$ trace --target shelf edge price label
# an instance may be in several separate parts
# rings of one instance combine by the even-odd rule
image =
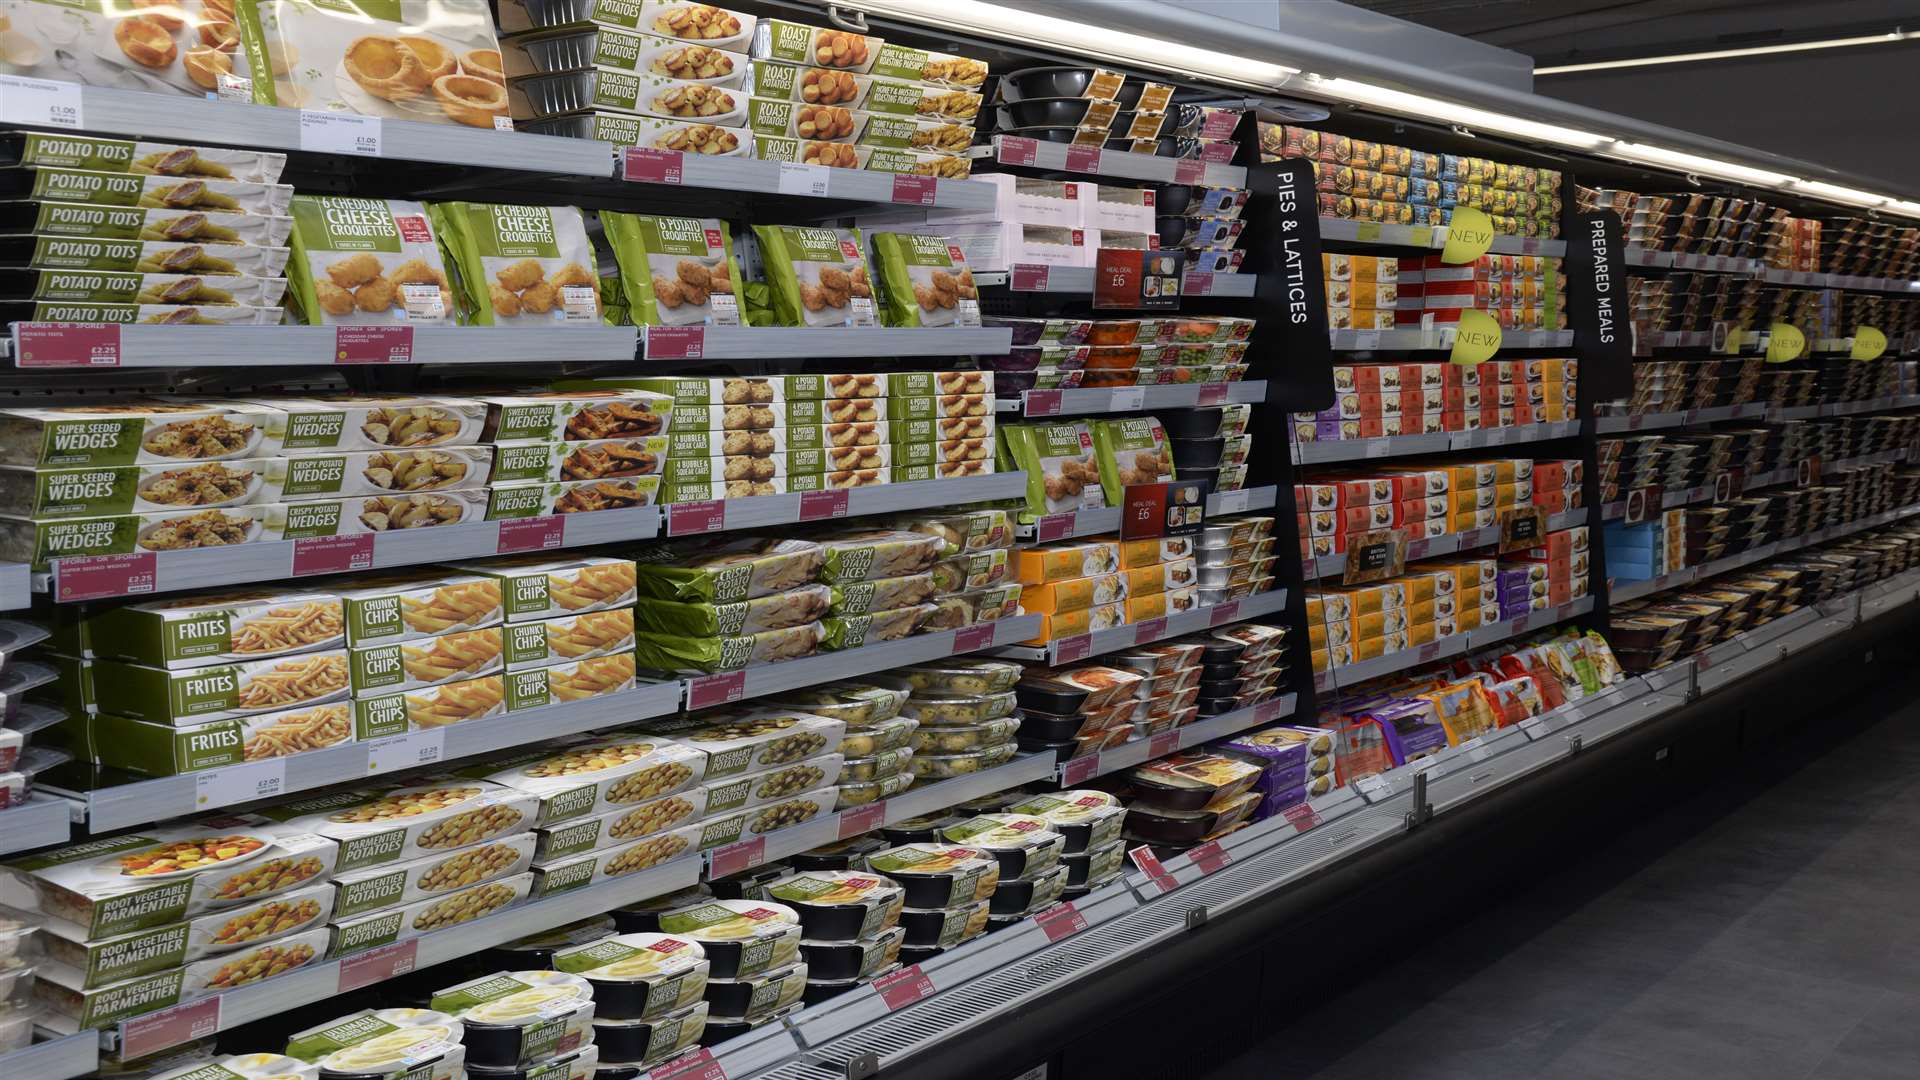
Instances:
[[[1203,383],[1196,390],[1196,404],[1201,407],[1217,406],[1225,404],[1229,401],[1230,395],[1228,384],[1224,383]]]
[[[1038,141],[1027,137],[1009,136],[999,136],[998,160],[1001,165],[1032,166],[1037,164],[1038,150]]]
[[[1098,752],[1070,759],[1061,765],[1059,773],[1061,785],[1072,787],[1100,774],[1101,756]]]
[[[375,739],[367,743],[369,774],[385,773],[437,763],[444,757],[445,729],[426,729],[421,731]]]
[[[713,706],[727,704],[740,700],[744,695],[746,673],[742,670],[723,674],[705,676],[689,680],[687,696],[689,710],[697,710]]]
[[[277,796],[286,791],[286,758],[279,757],[222,769],[203,770],[195,773],[195,811],[256,801]]]
[[[644,1075],[644,1080],[727,1080],[723,1065],[714,1059],[709,1048],[702,1047],[674,1060],[655,1067]]]
[[[1141,621],[1135,625],[1135,645],[1144,645],[1156,642],[1165,637],[1167,633],[1167,619],[1163,616]]]
[[[1088,173],[1099,173],[1102,163],[1102,150],[1098,147],[1070,146],[1066,149],[1064,168],[1069,171]]]
[[[930,978],[923,972],[918,964],[914,964],[874,980],[873,987],[889,1011],[897,1010],[917,1002],[935,993],[935,988]]]
[[[1041,930],[1049,942],[1056,942],[1088,928],[1087,918],[1070,902],[1061,902],[1033,915],[1033,921]]]
[[[1037,520],[1035,528],[1036,539],[1042,543],[1048,543],[1068,538],[1073,535],[1077,522],[1076,514],[1070,511],[1065,513],[1047,515]]]
[[[1196,158],[1181,158],[1174,161],[1174,183],[1182,185],[1201,185],[1204,181],[1206,170],[1206,163]]]
[[[1177,730],[1160,733],[1152,736],[1149,743],[1148,752],[1148,760],[1154,760],[1163,757],[1180,749],[1181,741],[1181,733]]]
[[[151,593],[157,588],[157,555],[153,551],[128,554],[73,557],[55,560],[56,599],[63,603]]]
[[[1091,634],[1082,634],[1057,640],[1054,645],[1054,665],[1073,663],[1083,659],[1091,654],[1092,638]]]
[[[122,359],[122,330],[119,324],[69,323],[19,323],[16,327],[18,349],[15,363],[22,368],[92,368],[119,367]]]
[[[706,501],[675,503],[667,506],[668,532],[670,536],[681,536],[719,531],[725,528],[725,500],[707,500]]]
[[[953,644],[953,653],[957,655],[975,652],[994,645],[996,627],[993,622],[987,622],[957,629],[954,633]]]
[[[882,799],[862,806],[853,807],[840,813],[838,823],[837,836],[838,840],[846,840],[879,828],[885,823],[886,801]]]
[[[701,359],[704,355],[705,327],[700,325],[685,326],[648,326],[645,331],[645,355],[648,360],[672,360]]]
[[[496,554],[505,554],[555,549],[564,546],[564,532],[568,515],[549,515],[536,517],[503,519],[498,524]]]
[[[414,326],[336,326],[333,361],[337,365],[374,365],[410,363],[413,359]]]
[[[1189,859],[1203,874],[1210,875],[1224,868],[1233,861],[1231,853],[1227,852],[1216,839],[1191,849],[1187,853]]]
[[[845,489],[800,492],[799,499],[799,521],[808,522],[844,518],[849,513],[849,491]]]
[[[1210,611],[1210,625],[1215,626],[1234,621],[1239,617],[1240,601],[1235,600],[1217,604]]]
[[[1145,873],[1160,893],[1169,892],[1178,886],[1178,881],[1166,870],[1149,845],[1138,845],[1127,852],[1128,857],[1138,869]]]
[[[1047,290],[1050,279],[1050,267],[1044,264],[1017,263],[1012,266],[1009,275],[1009,287],[1014,291],[1038,292]]]
[[[1185,296],[1209,296],[1213,294],[1215,274],[1211,271],[1191,270],[1185,272],[1181,287],[1181,293]]]
[[[621,177],[624,181],[673,184],[683,184],[684,155],[679,151],[633,146],[625,147],[621,162]]]
[[[16,76],[0,76],[0,123],[78,129],[84,128],[83,88],[78,83]]]
[[[373,567],[375,535],[371,533],[299,538],[293,541],[291,576],[304,576],[369,570]]]
[[[931,207],[936,204],[938,187],[936,177],[905,174],[894,174],[892,185],[891,198],[892,203]]]
[[[779,162],[778,189],[781,194],[821,197],[828,195],[831,170],[824,166],[790,162]]]
[[[379,117],[303,109],[300,113],[299,124],[300,149],[308,152],[335,153],[379,157],[382,152],[382,122]]]
[[[729,876],[758,866],[765,862],[765,836],[756,836],[752,838],[715,848],[710,855],[710,875],[715,878]]]
[[[1214,508],[1211,513],[1222,515],[1238,514],[1249,509],[1251,498],[1250,493],[1244,488],[1236,491],[1220,492],[1213,495]]]
[[[1293,827],[1297,834],[1305,832],[1323,823],[1323,819],[1309,802],[1303,802],[1282,810],[1283,816]]]
[[[418,937],[350,955],[339,962],[337,991],[342,994],[381,982],[412,972],[417,965]]]
[[[130,1019],[121,1023],[121,1051],[130,1058],[143,1056],[187,1042],[212,1036],[220,1030],[221,996],[215,995]]]

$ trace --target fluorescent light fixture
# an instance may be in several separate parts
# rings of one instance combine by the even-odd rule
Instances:
[[[1553,75],[1612,69],[1707,61],[1770,54],[1890,43],[1920,37],[1920,32],[1895,31],[1881,34],[1852,36],[1794,43],[1703,51],[1539,67],[1535,68],[1534,75]]]
[[[1891,212],[1913,217],[1920,217],[1920,202],[1897,200],[1888,200],[1882,208]]]
[[[1619,142],[1607,150],[1609,154],[1645,164],[1649,164],[1717,177],[1771,186],[1780,186],[1797,182],[1797,178],[1788,175],[1647,144]]]
[[[873,13],[931,24],[963,32],[982,33],[1028,44],[1067,43],[1076,51],[1171,72],[1194,74],[1262,89],[1274,89],[1286,83],[1299,69],[1102,26],[1019,10],[1010,6],[971,0],[853,0],[846,5]]]
[[[1843,202],[1853,203],[1865,206],[1877,206],[1887,201],[1885,196],[1817,181],[1796,181],[1793,186],[1797,190]]]
[[[1611,141],[1608,137],[1574,129],[1548,124],[1343,78],[1332,78],[1310,75],[1312,89],[1341,100],[1384,108],[1411,115],[1439,120],[1481,130],[1589,149]]]

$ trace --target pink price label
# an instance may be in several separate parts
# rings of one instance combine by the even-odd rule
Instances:
[[[1174,180],[1175,184],[1194,185],[1203,183],[1206,172],[1206,164],[1198,159],[1177,159],[1174,164]]]
[[[1407,560],[1416,560],[1424,558],[1430,553],[1431,541],[1427,540],[1417,540],[1408,543],[1405,556]]]
[[[187,1042],[212,1036],[220,1030],[221,996],[213,996],[144,1015],[124,1022],[121,1026],[121,1051],[130,1058],[141,1057]]]
[[[1064,402],[1063,391],[1058,389],[1030,390],[1025,392],[1025,414],[1029,417],[1057,416],[1062,411]],[[1072,515],[1051,515],[1057,517],[1066,517],[1070,519]]]
[[[1197,270],[1185,272],[1181,288],[1181,296],[1207,296],[1212,294],[1214,286],[1214,273],[1210,271],[1202,271]]]
[[[1522,616],[1513,620],[1512,625],[1512,633],[1516,635],[1526,632],[1531,624],[1530,616]]]
[[[1217,164],[1230,164],[1239,144],[1228,141],[1211,141],[1202,143],[1201,152],[1201,160]]]
[[[1156,617],[1136,624],[1135,635],[1135,645],[1143,645],[1153,643],[1166,636],[1167,630],[1167,621],[1165,617]]]
[[[889,1010],[896,1010],[915,1003],[934,994],[935,988],[930,978],[915,964],[876,979],[872,985]]]
[[[885,822],[886,804],[883,799],[863,806],[854,807],[840,813],[837,837],[841,840],[846,840],[880,828]]]
[[[750,839],[719,847],[713,850],[710,856],[710,877],[717,878],[729,876],[761,865],[765,860],[765,836],[757,836]]]
[[[694,325],[673,327],[661,326],[649,326],[646,331],[646,358],[650,360],[672,360],[701,359],[704,354],[705,326]]]
[[[1255,726],[1268,724],[1280,718],[1285,713],[1285,702],[1278,700],[1269,700],[1255,706]]]
[[[1215,840],[1191,849],[1187,854],[1190,860],[1204,874],[1210,875],[1224,868],[1232,862],[1232,856]]]
[[[1092,634],[1082,634],[1058,640],[1054,646],[1054,665],[1068,664],[1084,659],[1091,654]]]
[[[1050,277],[1050,267],[1044,264],[1013,264],[1010,274],[1010,288],[1014,291],[1047,291]]]
[[[1146,874],[1160,892],[1165,893],[1177,887],[1178,882],[1166,869],[1148,845],[1140,845],[1129,850],[1127,854],[1136,867]]]
[[[678,1059],[656,1067],[646,1074],[646,1080],[727,1080],[723,1065],[713,1058],[710,1049],[702,1047]]]
[[[631,146],[626,148],[622,160],[621,179],[630,182],[683,184],[683,154],[677,151]]]
[[[1322,823],[1322,819],[1311,805],[1304,802],[1287,808],[1282,812],[1284,818],[1292,824],[1296,832],[1304,832]]]
[[[1417,655],[1417,662],[1422,663],[1430,662],[1438,658],[1440,651],[1440,646],[1438,642],[1421,645]]]
[[[732,703],[744,697],[745,671],[737,671],[723,674],[704,676],[689,681],[688,708],[694,710]]]
[[[53,564],[57,601],[64,603],[155,592],[157,585],[157,556],[153,551],[127,554],[78,557],[55,560]]]
[[[18,351],[17,366],[24,368],[76,368],[119,367],[121,360],[121,327],[116,324],[21,323],[16,325]]]
[[[1197,388],[1196,399],[1196,405],[1203,407],[1223,405],[1227,403],[1229,398],[1229,389],[1226,383],[1204,383]]]
[[[1097,147],[1069,146],[1065,153],[1065,170],[1097,174],[1101,170],[1102,150]]]
[[[1061,902],[1034,915],[1033,920],[1050,942],[1056,942],[1086,929],[1088,925],[1086,917],[1070,902]]]
[[[1098,752],[1069,760],[1060,767],[1061,784],[1070,787],[1075,786],[1086,781],[1099,774],[1100,770],[1101,756]]]
[[[1170,731],[1154,735],[1150,739],[1148,751],[1149,760],[1157,759],[1180,750],[1181,737],[1179,731]]]
[[[366,325],[362,326],[339,326],[335,328],[334,364],[339,365],[374,365],[411,363],[414,343],[414,326]]]
[[[370,570],[373,566],[375,535],[369,533],[341,536],[299,538],[293,541],[292,576],[302,576]]]
[[[356,954],[342,960],[339,969],[338,992],[342,994],[411,972],[416,968],[418,939],[409,939]]]
[[[975,652],[992,646],[994,642],[996,626],[991,622],[959,628],[954,632],[953,653],[957,655]]]
[[[1208,113],[1205,117],[1198,137],[1207,139],[1222,140],[1231,138],[1243,114],[1236,110],[1223,110]]]
[[[1711,669],[1713,665],[1713,658],[1708,654],[1703,652],[1697,655],[1693,658],[1697,669],[1703,671]]]
[[[1026,166],[1036,166],[1038,154],[1038,141],[1032,138],[1012,136],[1002,136],[999,141],[998,154],[998,162],[1003,165]]]
[[[725,507],[723,499],[672,504],[668,506],[668,532],[671,537],[721,531],[725,526]]]
[[[1042,543],[1050,543],[1073,536],[1077,520],[1075,513],[1069,513],[1047,515],[1039,519],[1036,525],[1036,539]]]
[[[563,547],[566,515],[547,516],[501,520],[498,524],[497,554],[505,554],[553,549]]]
[[[1235,600],[1215,605],[1211,610],[1210,619],[1210,625],[1216,626],[1236,620],[1239,616],[1240,602]]]
[[[894,174],[890,201],[897,203],[930,207],[935,205],[937,194],[937,181],[936,177],[904,174]]]
[[[847,517],[849,510],[849,492],[845,489],[806,491],[800,494],[799,509],[799,521],[806,522]]]

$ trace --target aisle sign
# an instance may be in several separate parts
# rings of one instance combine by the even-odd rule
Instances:
[[[1849,358],[1856,360],[1871,360],[1879,358],[1887,349],[1888,342],[1885,334],[1876,328],[1869,326],[1859,326],[1855,330]]]
[[[1119,531],[1122,540],[1190,535],[1198,532],[1204,525],[1207,483],[1200,481],[1174,481],[1169,482],[1127,485],[1124,489],[1123,508]]]
[[[1274,316],[1261,321],[1262,348],[1288,358],[1272,372],[1269,400],[1296,411],[1324,408],[1334,403],[1333,354],[1328,320],[1314,164],[1303,158],[1289,158],[1253,177],[1259,189],[1272,182],[1274,199],[1254,201],[1260,217],[1248,229],[1261,229],[1278,240],[1271,292],[1277,302]],[[1362,223],[1361,230],[1372,224],[1378,237],[1378,223]],[[1266,340],[1277,329],[1277,339]]]
[[[1491,247],[1494,235],[1493,223],[1485,212],[1477,208],[1462,206],[1454,209],[1448,221],[1448,234],[1440,256],[1443,263],[1456,264],[1471,263],[1487,253]]]
[[[1568,280],[1568,313],[1581,370],[1581,385],[1596,401],[1627,396],[1632,390],[1632,359],[1635,354],[1635,338],[1629,316],[1621,220],[1615,212],[1603,209],[1584,212],[1572,210],[1563,221],[1563,233],[1569,237],[1564,265]]]
[[[1801,330],[1791,324],[1776,322],[1769,329],[1770,338],[1765,358],[1768,363],[1780,363],[1790,361],[1801,356],[1806,348],[1806,339]]]
[[[1502,343],[1502,328],[1490,313],[1476,309],[1464,309],[1461,314],[1449,358],[1452,363],[1472,366],[1488,361],[1495,355]]]

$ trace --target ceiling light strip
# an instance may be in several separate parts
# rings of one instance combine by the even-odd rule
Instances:
[[[1535,76],[1567,74],[1603,70],[1699,62],[1772,54],[1892,43],[1914,39],[1920,32],[1905,32],[1895,30],[1887,33],[1846,37],[1776,45],[1735,48],[1537,67],[1534,71]]]

